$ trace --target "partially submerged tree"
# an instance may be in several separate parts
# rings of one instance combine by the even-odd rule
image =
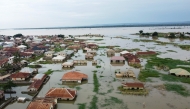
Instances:
[[[140,30],[139,33],[142,34],[143,32],[143,30]]]
[[[16,84],[11,81],[8,81],[4,86],[3,84],[3,89],[4,91],[9,90],[10,92],[10,98],[11,96],[12,87],[16,87]]]
[[[19,37],[20,39],[23,35],[19,33],[20,34],[16,34],[12,37],[16,38]]]
[[[170,33],[169,38],[176,38],[174,33]]]
[[[158,36],[158,34],[159,33],[155,32],[151,35],[154,36]]]

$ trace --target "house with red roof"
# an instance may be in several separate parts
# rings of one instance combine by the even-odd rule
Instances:
[[[34,81],[33,81],[31,85],[26,89],[29,91],[38,91],[41,87],[43,83],[43,80],[36,80]]]
[[[142,83],[122,83],[122,87],[125,89],[137,89],[135,90],[140,89],[144,89],[144,84]]]
[[[74,71],[72,71],[65,73],[62,77],[62,81],[65,82],[69,81],[81,83],[83,79],[84,80],[87,80],[88,78],[88,76],[86,74]]]
[[[20,73],[15,73],[10,75],[11,80],[16,81],[23,81],[29,78],[30,77],[30,73],[22,72],[18,72]]]
[[[75,99],[77,95],[77,91],[72,89],[66,88],[51,88],[45,95],[45,97],[50,97],[57,98],[59,100],[74,100]]]

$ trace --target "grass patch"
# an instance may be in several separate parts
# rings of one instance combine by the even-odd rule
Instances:
[[[171,50],[166,50],[169,52],[176,52],[177,54],[177,51]]]
[[[165,69],[163,68],[168,67],[170,69],[178,68],[182,68],[190,72],[190,68],[178,66],[176,65],[190,65],[190,62],[180,60],[176,60],[169,58],[165,58],[153,57],[155,58],[151,58],[146,62],[148,63],[144,66],[147,68],[154,68],[154,66],[159,67],[161,69]]]
[[[140,71],[138,78],[139,80],[144,82],[147,81],[147,78],[152,77],[160,77],[160,76],[159,72],[158,72],[154,70],[148,69],[144,69]]]
[[[50,69],[43,74],[45,74],[49,75],[53,73],[52,69]]]
[[[39,59],[44,57],[44,54],[42,54],[38,56],[33,56],[28,59],[25,59],[29,62],[31,62],[39,60]]]
[[[78,90],[81,90],[82,88],[78,86],[79,87],[74,87]]]
[[[81,103],[83,104],[77,104],[79,105],[78,109],[86,109],[86,103]]]
[[[41,68],[43,66],[39,65],[28,65],[29,68]]]
[[[98,93],[99,91],[99,83],[96,73],[93,74],[94,87],[93,92],[94,92]]]
[[[185,97],[189,96],[190,94],[188,90],[186,90],[186,88],[181,85],[175,84],[170,84],[169,83],[165,84],[165,86],[166,90],[171,91],[173,91]]]
[[[98,99],[96,95],[94,95],[91,102],[90,103],[90,108],[88,109],[98,109],[97,103]]]
[[[65,49],[58,46],[54,49],[55,52],[59,52],[64,50]]]
[[[103,39],[94,39],[94,41],[101,41],[105,39]]]
[[[186,50],[190,50],[190,45],[178,45],[181,49]]]
[[[164,81],[175,82],[179,82],[186,83],[190,84],[190,78],[181,77],[177,77],[173,75],[169,75],[161,74],[162,78],[160,78]]]
[[[96,70],[91,71],[95,73],[98,71]]]
[[[105,76],[100,75],[100,79],[101,78]]]
[[[101,66],[97,65],[96,68],[101,68]]]
[[[49,60],[45,61],[39,61],[38,64],[53,64],[53,62]]]

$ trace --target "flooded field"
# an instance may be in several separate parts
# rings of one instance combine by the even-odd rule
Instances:
[[[97,109],[92,107],[94,102],[99,109],[163,109],[190,109],[190,97],[185,97],[171,91],[167,91],[163,89],[159,89],[154,87],[156,85],[161,85],[165,83],[165,81],[163,81],[158,78],[151,78],[152,82],[144,82],[145,86],[149,91],[149,94],[145,96],[129,95],[124,95],[119,92],[118,87],[122,85],[122,83],[129,82],[138,82],[138,76],[141,69],[134,68],[128,65],[128,64],[125,60],[125,64],[110,64],[110,57],[107,56],[106,52],[107,48],[100,48],[97,50],[97,54],[93,59],[98,61],[97,65],[102,67],[101,68],[97,68],[93,65],[91,60],[87,60],[87,65],[75,65],[74,68],[68,69],[62,69],[62,63],[52,64],[42,64],[42,68],[39,68],[39,73],[43,73],[50,69],[55,71],[49,75],[50,79],[41,89],[37,96],[43,97],[50,88],[55,87],[60,87],[73,88],[77,90],[77,98],[73,101],[62,101],[57,103],[57,109],[62,109],[66,108],[71,109],[77,109],[82,104],[86,105],[86,109]],[[130,35],[136,33],[140,30],[151,32],[157,31],[158,32],[189,32],[190,28],[180,29],[169,29],[157,30],[152,27],[129,27],[127,28],[108,28],[78,29],[44,30],[1,30],[0,34],[12,35],[17,33],[21,33],[25,35],[43,35],[47,34],[49,35],[53,34],[78,35],[91,33],[92,34],[100,34],[106,36],[100,41],[88,40],[88,42],[92,42],[97,44],[100,46],[119,46],[119,48],[125,49],[137,49],[140,51],[145,51],[147,50],[159,52],[158,57],[165,58],[170,58],[175,59],[186,60],[190,59],[190,51],[184,50],[171,44],[159,45],[155,42],[135,42],[134,39],[141,39],[152,40],[152,37],[141,37],[137,35]],[[88,80],[83,82],[80,84],[63,84],[61,80],[62,76],[69,71],[78,71],[84,73],[88,75]],[[115,72],[117,69],[121,69],[121,71],[133,70],[137,78],[118,78],[115,76]],[[25,94],[21,94],[21,91],[27,91],[28,85],[24,86],[19,86],[12,88],[18,93],[14,94],[11,94],[12,96],[25,97],[32,99],[32,95]],[[24,103],[19,103],[15,102],[7,106],[5,109],[24,109],[28,106],[29,102],[28,101]],[[158,38],[157,41],[168,42],[173,42],[179,44],[190,44],[190,40],[180,40],[178,39],[172,40],[164,38]],[[85,53],[80,49],[72,58],[67,61],[78,60],[85,60]],[[97,71],[96,75],[98,79],[99,85],[99,89],[98,93],[92,91],[94,88],[93,71]],[[176,83],[183,85],[190,91],[190,85],[185,83]],[[141,64],[143,67],[146,63],[146,59],[141,58]],[[113,38],[116,36],[121,36],[124,38]],[[6,93],[6,98],[10,97],[10,95]],[[117,53],[114,55],[118,56],[121,54]],[[84,39],[87,37],[79,37]],[[97,97],[97,101],[93,100]],[[133,53],[137,52],[134,50]],[[175,84],[175,82],[171,82]]]

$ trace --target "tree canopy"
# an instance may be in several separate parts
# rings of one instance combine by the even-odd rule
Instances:
[[[169,38],[175,38],[175,34],[174,33],[170,33]]]
[[[63,38],[66,36],[61,34],[59,35],[57,36]]]
[[[19,33],[20,34],[15,34],[13,37],[17,38],[18,36],[19,38],[23,36],[23,35]]]
[[[139,33],[142,34],[143,32],[143,30],[140,30]]]
[[[154,36],[158,36],[158,34],[159,33],[155,32],[151,35]]]

